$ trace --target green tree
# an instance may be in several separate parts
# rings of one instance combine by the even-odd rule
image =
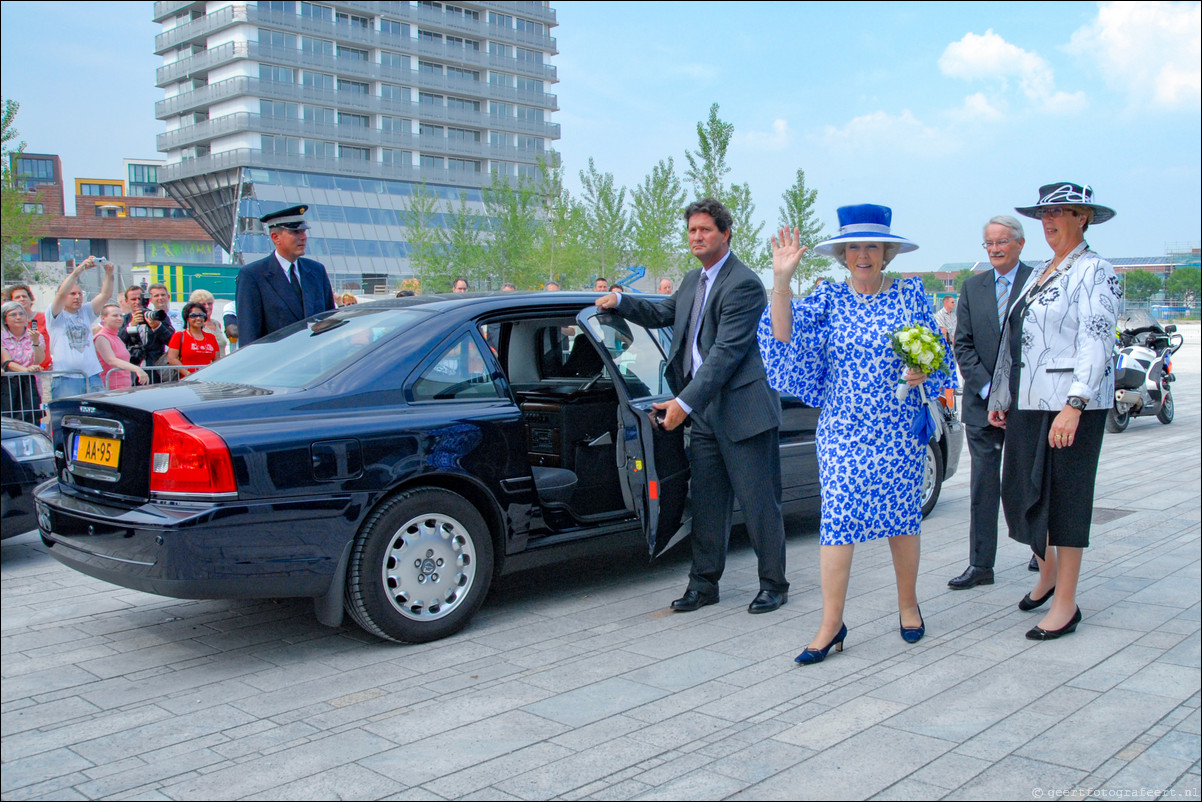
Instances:
[[[811,249],[814,245],[826,239],[821,222],[817,218],[815,210],[817,190],[806,186],[804,169],[798,168],[794,185],[782,192],[782,204],[778,209],[778,228],[799,229],[799,243]],[[795,275],[795,294],[802,295],[804,287],[811,286],[816,278],[824,273],[834,261],[811,250],[806,253]],[[771,258],[771,245],[766,243],[769,265]]]
[[[518,286],[529,286],[538,272],[537,258],[537,241],[540,233],[539,202],[535,187],[523,178],[515,184],[499,175],[494,175],[493,183],[483,191],[485,213],[489,222],[486,260],[493,283],[513,282]]]
[[[543,165],[542,176],[537,193],[541,205],[540,214],[543,227],[535,249],[535,259],[538,269],[529,276],[514,279],[520,289],[540,289],[549,281],[556,281],[566,288],[584,287],[592,267],[586,242],[587,224],[583,210],[564,185],[562,167]]]
[[[632,259],[635,264],[646,267],[648,276],[655,280],[666,277],[678,280],[689,269],[683,233],[684,228],[681,216],[685,205],[685,193],[680,178],[676,175],[673,160],[670,156],[666,162],[662,160],[658,162],[640,185],[631,190],[631,225]]]
[[[724,121],[718,116],[719,104],[715,103],[710,106],[708,119],[697,124],[698,146],[696,152],[686,150],[685,155],[689,168],[684,175],[691,185],[696,198],[712,197],[722,202],[730,212],[734,221],[731,246],[749,266],[758,269],[770,266],[770,259],[760,239],[764,223],[754,224],[755,206],[751,198],[750,186],[746,183],[727,186],[724,181],[731,170],[725,158],[734,129],[733,124]]]
[[[422,293],[427,294],[445,291],[445,284],[447,273],[438,224],[440,212],[437,196],[424,183],[415,187],[413,193],[404,205],[406,237],[409,245],[409,256],[411,269],[420,282]]]
[[[459,277],[466,278],[473,289],[482,290],[490,288],[491,272],[485,258],[485,249],[483,233],[483,220],[473,207],[468,204],[465,193],[461,193],[458,204],[454,211],[445,215],[448,225],[439,230],[442,246],[444,274],[436,285],[436,292],[449,292],[453,281]]]
[[[1197,300],[1202,289],[1202,270],[1194,266],[1182,266],[1173,270],[1165,284],[1165,293],[1167,297],[1181,300],[1188,304],[1192,304]]]
[[[731,169],[726,162],[726,154],[734,129],[733,124],[725,122],[718,115],[719,103],[712,103],[707,121],[697,123],[698,147],[696,153],[686,150],[685,155],[689,168],[683,175],[692,185],[696,198],[712,197],[720,199],[726,193],[725,180]]]
[[[613,173],[600,173],[596,168],[594,161],[590,156],[587,170],[582,170],[579,175],[583,191],[582,204],[587,229],[585,238],[594,261],[595,275],[602,275],[612,278],[614,268],[627,264],[630,248],[630,226],[629,215],[626,209],[626,187],[615,187]]]
[[[946,287],[942,279],[938,278],[932,273],[921,273],[921,279],[924,289],[928,293],[942,293],[946,291]]]
[[[965,268],[958,272],[954,280],[954,288],[956,293],[959,294],[962,292],[964,282],[974,274],[974,271],[970,268]]]
[[[1126,271],[1121,276],[1124,286],[1125,297],[1129,300],[1142,301],[1146,300],[1161,289],[1162,283],[1160,277],[1149,271],[1143,269]]]
[[[0,178],[0,272],[5,285],[28,278],[28,263],[22,258],[26,247],[35,240],[36,231],[41,222],[41,215],[26,211],[25,205],[31,197],[20,186],[12,168],[12,157],[23,152],[26,144],[22,141],[13,146],[19,134],[15,127],[15,120],[20,104],[10,99],[4,99],[1,122],[0,159],[2,163],[2,174]]]

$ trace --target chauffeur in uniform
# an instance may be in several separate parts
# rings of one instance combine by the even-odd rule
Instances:
[[[239,331],[239,346],[243,347],[279,329],[317,313],[335,308],[332,289],[324,266],[313,260],[302,258],[306,250],[308,225],[303,218],[308,206],[298,205],[264,215],[260,220],[268,231],[275,249],[273,253],[242,268],[237,277],[236,301]]]

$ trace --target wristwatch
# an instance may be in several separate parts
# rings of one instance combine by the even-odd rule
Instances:
[[[1088,403],[1088,399],[1074,396],[1069,396],[1067,400],[1067,405],[1079,411],[1085,411]]]

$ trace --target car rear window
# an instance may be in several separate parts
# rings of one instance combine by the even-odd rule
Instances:
[[[230,355],[188,377],[185,381],[217,382],[286,388],[302,387],[355,361],[379,341],[391,338],[429,317],[429,313],[418,309],[373,308],[365,303],[349,309],[339,310],[318,320],[295,324]]]

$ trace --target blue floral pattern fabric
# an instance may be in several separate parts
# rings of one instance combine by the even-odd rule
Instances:
[[[911,433],[911,424],[922,403],[916,388],[900,403],[894,393],[905,366],[890,346],[893,331],[917,323],[938,331],[931,306],[917,277],[893,282],[888,289],[875,296],[860,297],[845,283],[823,282],[812,295],[793,302],[793,331],[790,343],[781,343],[773,336],[769,309],[763,315],[757,335],[770,383],[778,391],[796,396],[811,406],[822,407],[816,436],[822,499],[820,537],[821,545],[850,544],[884,537],[919,534],[921,518],[921,488],[925,445]],[[952,356],[945,346],[945,366],[924,383],[931,398],[955,383]]]

